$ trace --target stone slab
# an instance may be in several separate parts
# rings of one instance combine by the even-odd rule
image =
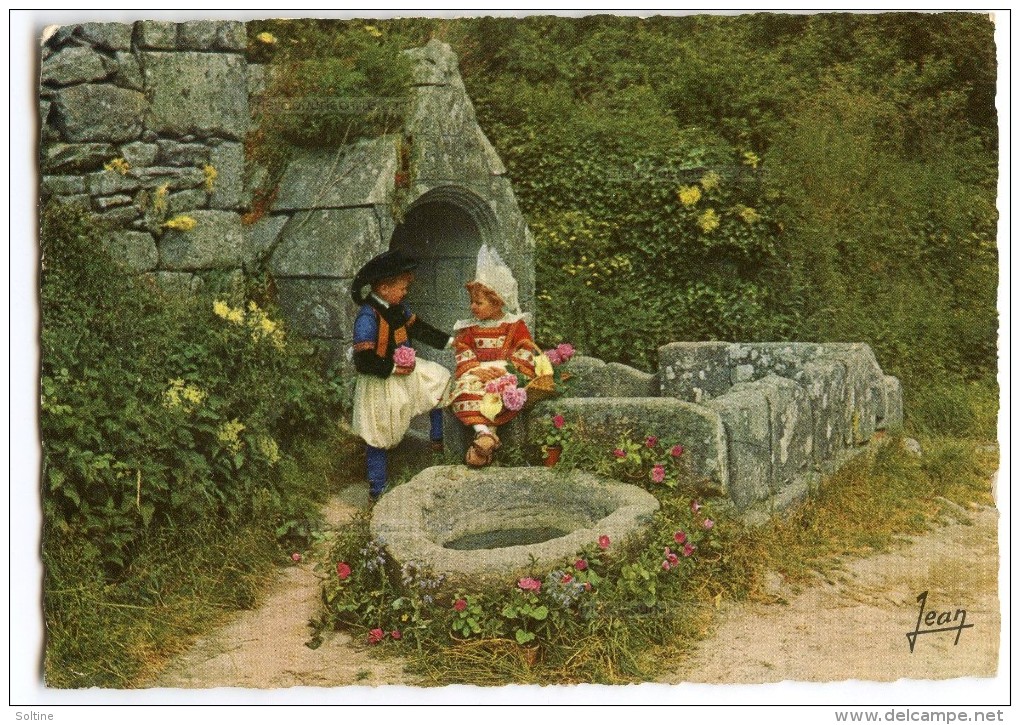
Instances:
[[[110,142],[117,143],[138,139],[143,127],[143,115],[147,106],[144,95],[137,91],[104,84],[88,83],[59,89],[54,96],[55,124],[65,140],[72,142]]]
[[[371,209],[360,209],[319,210],[295,213],[283,228],[279,244],[273,253],[270,268],[276,276],[314,276],[318,277],[353,278],[360,266],[382,250],[378,226],[375,215]]]
[[[243,264],[246,271],[253,271],[260,261],[270,250],[277,241],[282,230],[289,218],[285,215],[269,215],[263,217],[253,224],[243,226],[244,243],[243,248]]]
[[[570,362],[568,367],[574,377],[570,383],[570,396],[582,398],[653,397],[658,396],[658,381],[656,376],[619,363],[608,363],[593,357],[577,355]]]
[[[886,407],[884,416],[877,423],[878,427],[885,430],[897,431],[902,429],[904,421],[903,416],[903,393],[901,381],[894,376],[886,375],[884,379],[886,394]]]
[[[88,143],[74,144],[56,143],[46,147],[42,154],[41,165],[43,173],[56,174],[84,173],[102,168],[105,163],[118,155],[115,147],[107,143]]]
[[[654,435],[665,440],[675,440],[685,446],[685,456],[689,457],[705,492],[714,495],[726,495],[732,474],[727,454],[727,441],[723,421],[717,412],[706,407],[669,398],[650,397],[642,398],[571,398],[554,399],[536,406],[528,418],[528,438],[537,443],[539,435],[538,420],[545,415],[561,413],[569,422],[582,424],[586,436],[605,445],[607,452],[617,445],[621,438],[633,438]]]
[[[749,383],[718,397],[707,401],[704,405],[718,414],[725,429],[728,470],[728,494],[738,509],[743,510],[760,501],[767,499],[772,493],[772,468],[771,455],[772,441],[770,425],[771,419],[768,401],[764,390]]]
[[[168,270],[193,270],[223,268],[241,268],[242,237],[240,216],[236,213],[214,210],[197,210],[187,214],[196,220],[196,226],[190,231],[168,229],[161,240],[159,247],[161,268]]]
[[[819,464],[836,456],[845,449],[850,438],[849,418],[845,415],[848,405],[848,395],[845,366],[836,361],[828,360],[816,360],[807,363],[795,375],[795,380],[803,386],[807,392],[812,411],[812,420],[815,462]]]
[[[244,152],[243,145],[239,143],[227,142],[222,142],[211,148],[209,156],[209,164],[216,170],[217,175],[213,182],[209,203],[210,207],[216,209],[237,209],[242,206],[243,196]]]
[[[136,42],[140,48],[149,49],[155,49],[172,50],[176,48],[177,36],[177,24],[169,21],[147,20],[136,22],[134,29]]]
[[[298,152],[287,168],[281,179],[273,211],[283,211],[352,207],[389,203],[394,189],[394,176],[398,165],[396,136],[384,136],[379,138],[357,143],[340,150],[308,150]]]
[[[148,52],[143,55],[144,81],[152,96],[146,126],[158,133],[178,137],[193,134],[202,138],[213,136],[242,141],[248,127],[249,115],[244,57],[239,54],[182,52],[174,53]]]
[[[116,66],[112,60],[89,48],[83,47],[68,47],[49,57],[42,63],[41,76],[41,83],[58,86],[64,86],[102,80],[111,74]]]
[[[112,257],[132,272],[147,272],[155,269],[158,262],[158,253],[155,240],[151,234],[142,232],[122,231],[111,234],[105,241],[106,247]]]
[[[659,382],[662,395],[696,403],[703,402],[724,394],[732,385],[728,359],[729,344],[720,342],[675,342],[659,347]]]
[[[343,339],[349,347],[353,338],[353,319],[356,311],[348,296],[350,280],[306,279],[290,279],[281,277],[276,279],[280,308],[290,325],[301,334],[314,337]]]

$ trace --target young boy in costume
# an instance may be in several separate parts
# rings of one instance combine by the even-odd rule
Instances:
[[[353,431],[366,442],[366,466],[371,500],[377,500],[387,484],[387,450],[396,446],[403,438],[414,416],[430,412],[430,435],[434,450],[442,449],[442,410],[437,407],[447,391],[450,374],[443,366],[427,360],[416,360],[408,339],[419,340],[436,349],[445,349],[452,344],[452,337],[414,316],[404,301],[418,263],[395,249],[374,257],[359,270],[352,284],[351,297],[360,307],[354,323],[354,364],[358,373],[353,406]]]
[[[517,380],[508,378],[509,363],[528,379],[536,375],[536,363],[550,365],[532,339],[518,305],[518,286],[511,271],[495,250],[483,245],[479,252],[475,279],[465,285],[469,293],[472,318],[455,323],[455,382],[450,395],[450,407],[459,420],[473,429],[475,436],[465,458],[466,464],[476,467],[488,465],[500,444],[495,428],[513,420],[527,396],[522,389],[515,395],[501,395],[502,381],[515,388]]]

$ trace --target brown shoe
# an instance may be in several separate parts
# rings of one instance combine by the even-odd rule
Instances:
[[[494,452],[499,448],[501,444],[497,436],[491,433],[480,433],[474,440],[468,450],[465,457],[465,461],[468,466],[479,468],[486,466],[491,463]]]

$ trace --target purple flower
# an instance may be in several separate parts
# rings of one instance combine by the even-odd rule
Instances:
[[[511,411],[518,411],[522,409],[527,399],[527,393],[525,389],[516,387],[504,390],[502,394],[502,398],[505,408]]]
[[[611,542],[609,535],[601,535],[598,539],[598,545],[600,549],[605,550],[609,548]]]
[[[369,631],[367,638],[368,644],[377,644],[382,641],[385,637],[384,631],[380,628],[375,628]]]
[[[341,581],[347,579],[351,575],[352,571],[351,567],[345,562],[339,562],[336,567],[338,577]]]
[[[684,546],[682,554],[686,557],[688,557],[692,555],[695,549],[694,545],[688,541]]]
[[[658,443],[658,438],[655,436],[647,436],[645,442],[646,447],[650,448],[654,448]]]
[[[554,428],[558,429],[562,429],[565,424],[565,420],[562,415],[556,414],[558,415],[553,416],[552,421]]]
[[[461,598],[454,603],[453,607],[455,611],[462,612],[466,610],[468,605],[465,599]]]
[[[662,483],[665,478],[665,467],[661,464],[655,464],[650,473],[651,480],[655,483]]]
[[[552,365],[559,365],[564,362],[560,355],[556,349],[550,349],[545,352],[546,357],[547,357]]]
[[[563,363],[568,362],[575,353],[575,351],[572,345],[568,343],[561,343],[556,348],[556,352]]]
[[[662,563],[662,569],[668,571],[671,567],[670,563],[668,561],[664,560]]]
[[[585,571],[588,567],[588,562],[584,559],[578,559],[574,564],[574,568],[578,571]]]
[[[681,531],[677,531],[674,535],[674,539],[676,543],[680,544],[684,544],[687,540],[687,536],[685,532]]]
[[[703,523],[703,527],[707,530],[713,528],[714,524],[714,521],[710,519],[706,518]]]
[[[670,455],[675,458],[682,456],[684,452],[684,446],[680,445],[674,445],[670,451]]]
[[[613,452],[614,457],[621,459],[625,458],[628,454],[621,448],[616,448]]]

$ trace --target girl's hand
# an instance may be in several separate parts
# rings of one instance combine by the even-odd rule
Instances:
[[[473,374],[484,383],[494,380],[503,376],[506,372],[500,368],[490,367],[480,367],[470,372]]]

